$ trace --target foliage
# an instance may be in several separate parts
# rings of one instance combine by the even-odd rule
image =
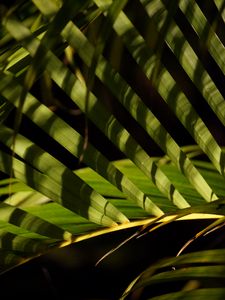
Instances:
[[[130,227],[139,227],[136,236],[153,230],[175,220],[184,219],[212,218],[215,222],[197,235],[194,239],[223,225],[225,212],[224,166],[225,160],[223,145],[225,118],[224,85],[224,5],[224,1],[212,0],[205,4],[200,1],[135,0],[131,1],[104,0],[83,1],[39,0],[21,1],[12,6],[0,5],[2,20],[0,31],[0,169],[2,173],[0,213],[0,258],[2,272],[56,247],[60,247],[101,234]],[[155,296],[150,299],[195,299],[211,292],[213,299],[221,299],[225,289],[216,282],[224,277],[224,249],[209,252],[193,253],[168,259],[148,268],[128,289],[129,291],[161,283],[196,278],[200,283],[205,281],[206,273],[211,281],[210,288],[206,285],[192,287],[190,292],[184,291]],[[154,149],[160,150],[161,156],[155,156]],[[116,154],[121,159],[115,160]]]

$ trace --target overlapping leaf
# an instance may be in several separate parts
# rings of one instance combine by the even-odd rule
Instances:
[[[2,6],[0,69],[0,170],[12,178],[1,181],[0,190],[2,201],[0,208],[0,263],[3,269],[26,260],[54,246],[61,246],[99,234],[132,226],[144,225],[144,230],[160,216],[163,225],[176,219],[208,217],[219,218],[224,215],[224,152],[208,128],[204,118],[197,113],[192,103],[192,90],[198,91],[201,100],[206,102],[223,125],[225,112],[224,95],[224,59],[225,55],[223,34],[224,16],[224,1],[211,1],[216,14],[213,21],[196,1],[141,0],[129,1],[114,0],[76,1],[32,0],[8,12],[6,7]],[[182,125],[192,136],[200,148],[212,163],[195,161],[180,145],[142,98],[134,82],[130,83],[122,71],[123,61],[118,58],[114,65],[104,51],[113,46],[115,35],[121,46],[131,54],[133,64],[139,66],[143,76],[155,93],[160,96]],[[114,162],[107,159],[105,154],[87,141],[88,136],[81,135],[70,124],[44,105],[38,95],[33,95],[32,87],[45,73],[79,108],[129,160]],[[224,268],[223,259],[212,266],[195,266],[195,253],[187,257],[183,256],[168,261],[166,266],[161,263],[149,269],[134,284],[134,288],[159,284],[165,281],[175,281],[181,278],[202,278],[209,274],[213,279],[223,278]],[[25,116],[52,140],[71,156],[82,160],[89,168],[74,171],[54,156],[51,145],[47,153],[36,139],[31,140],[20,133],[20,124]],[[117,103],[123,106],[135,125],[129,127],[119,120],[115,112],[102,103],[95,86],[97,78]],[[216,287],[209,291],[203,288],[188,292],[172,292],[167,295],[158,295],[151,299],[194,299],[210,293],[215,300],[224,294],[224,289]],[[156,142],[166,156],[159,160],[151,156],[135,138],[135,126],[142,129],[148,137]],[[191,92],[177,79],[165,56],[173,57],[174,65],[181,69],[190,87]],[[85,64],[72,70],[62,58],[66,49],[72,51],[73,64]],[[173,266],[180,267],[180,264],[187,264],[189,268],[153,274],[152,270]],[[7,125],[8,118],[16,107],[15,127]],[[218,251],[201,255],[214,264]],[[143,22],[136,19],[135,8],[142,12]],[[95,42],[90,32],[92,28],[97,37]],[[189,34],[184,28],[184,23],[190,30]],[[116,225],[131,221],[129,225]],[[97,18],[100,22],[98,26],[94,22]],[[217,72],[209,68],[210,63]],[[99,230],[103,226],[112,228]]]
[[[179,299],[180,297],[183,299],[202,299],[211,295],[215,299],[221,299],[225,294],[225,290],[223,286],[222,281],[218,281],[218,279],[222,279],[224,275],[224,249],[212,250],[195,252],[174,258],[163,260],[145,270],[139,277],[135,279],[131,285],[127,289],[121,299],[126,299],[128,295],[136,290],[151,287],[154,291],[154,285],[159,285],[156,293],[157,295],[151,295],[151,290],[147,293],[149,294],[148,299]],[[166,290],[162,283],[169,282],[172,284],[175,281],[178,285],[179,281],[183,287],[183,291],[174,291],[177,287]],[[159,291],[164,291],[164,295]]]

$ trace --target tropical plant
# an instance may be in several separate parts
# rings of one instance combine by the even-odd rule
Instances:
[[[225,118],[224,85],[225,59],[224,38],[224,1],[218,0],[202,1],[132,0],[86,0],[39,0],[25,1],[21,0],[12,5],[1,4],[0,51],[0,144],[0,169],[2,173],[0,192],[2,196],[0,206],[0,259],[2,272],[42,254],[49,250],[102,234],[131,227],[137,227],[136,237],[180,219],[212,218],[212,223],[198,234],[193,240],[222,226],[225,220],[224,157],[223,145]],[[225,289],[218,279],[224,279],[225,249],[205,251],[181,255],[192,239],[181,250],[177,257],[169,258],[149,267],[129,286],[122,299],[141,288],[157,286],[166,282],[186,282],[194,278],[199,282],[188,290],[180,288],[161,296],[160,287],[152,299],[194,299],[209,296],[214,299],[222,299],[225,294]],[[92,130],[98,134],[91,135]]]

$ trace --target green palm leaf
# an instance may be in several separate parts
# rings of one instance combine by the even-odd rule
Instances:
[[[204,198],[208,201],[217,199],[217,197],[193,165],[184,152],[181,151],[179,147],[170,135],[152,113],[126,83],[120,75],[113,70],[102,56],[99,65],[96,69],[97,76],[107,85],[108,85],[112,92],[119,96],[118,100],[121,101],[131,114],[137,121],[170,157],[179,168],[195,186],[195,187]],[[93,47],[88,42],[79,30],[79,29],[71,24],[64,29],[63,34],[67,39],[76,49],[87,65],[90,65],[90,55],[93,51]],[[137,113],[140,111],[145,111],[145,118]],[[106,79],[104,75],[106,71],[108,75]],[[121,91],[118,95],[118,90]],[[88,53],[88,55],[84,54]]]
[[[190,133],[202,149],[212,161],[216,168],[223,174],[223,166],[221,167],[221,162],[223,155],[221,149],[209,131],[188,100],[172,77],[162,64],[160,64],[160,72],[157,76],[157,82],[152,82],[164,100],[174,112],[180,121]],[[139,33],[125,14],[121,13],[114,25],[114,28],[121,37],[134,58],[141,67],[148,78],[155,77],[155,61],[159,65],[157,57],[154,53],[154,49],[147,47],[144,39]],[[140,61],[140,50],[142,54]],[[98,2],[101,6],[101,1]]]
[[[180,207],[188,206],[188,204],[185,200],[161,171],[154,163],[152,159],[147,154],[136,142],[123,126],[122,127],[112,114],[111,114],[100,104],[92,93],[89,93],[88,102],[88,109],[86,106],[86,95],[87,91],[85,85],[80,82],[52,53],[47,52],[47,56],[49,60],[47,65],[47,69],[51,75],[52,79],[64,90],[79,107],[83,111],[87,114],[87,115],[104,133],[116,146],[138,165],[140,169],[142,169],[145,174],[153,180],[162,193],[164,193]],[[15,33],[16,38],[20,39],[30,35],[30,32],[20,23],[18,23],[14,18],[7,21],[8,30],[12,30],[11,34]],[[37,39],[27,46],[29,51],[31,51],[31,55],[35,55],[38,48],[40,46]],[[71,83],[65,87],[65,80]],[[17,29],[15,32],[15,28],[20,28],[19,36]],[[101,115],[103,118],[96,118],[97,115]],[[21,32],[24,32],[24,36],[21,37]],[[46,52],[47,48],[42,50]]]
[[[214,249],[216,250],[201,251],[183,255],[175,258],[171,258],[163,260],[152,266],[146,270],[137,278],[133,282],[128,288],[121,299],[125,299],[128,294],[134,292],[135,290],[149,286],[153,287],[158,284],[161,285],[165,282],[181,282],[183,286],[183,291],[167,293],[164,295],[153,296],[148,299],[170,299],[177,299],[181,297],[185,299],[198,299],[196,298],[206,296],[207,292],[215,297],[215,299],[219,299],[225,292],[223,285],[218,283],[218,279],[224,278],[224,249]],[[209,279],[211,284],[210,288],[206,288],[209,283]],[[185,285],[189,281],[190,289]],[[192,280],[192,289],[191,286],[190,280]],[[202,289],[197,289],[199,285]],[[158,290],[160,295],[160,287]],[[194,279],[197,282],[194,284]]]
[[[28,93],[27,98],[28,101],[23,105],[23,113],[70,152],[72,154],[79,158],[82,154],[83,156],[83,161],[88,165],[89,165],[100,174],[107,179],[119,189],[137,202],[140,206],[145,208],[149,213],[156,215],[162,214],[159,208],[145,195],[126,177],[96,149],[90,143],[86,148],[83,155],[81,146],[84,142],[83,137],[66,123],[50,111],[50,110],[40,103]],[[2,94],[10,101],[14,104],[19,105],[13,101],[15,101],[15,93],[19,93],[21,89],[17,82],[10,77],[2,76],[1,86]],[[116,178],[122,178],[119,183]],[[143,205],[143,198],[145,202]]]
[[[0,263],[2,271],[35,257],[54,247],[60,247],[108,232],[136,226],[139,233],[155,230],[159,227],[176,220],[187,219],[211,218],[217,220],[199,234],[204,234],[214,230],[224,222],[224,151],[213,132],[206,116],[195,108],[194,97],[196,92],[223,127],[225,110],[223,85],[224,81],[224,1],[212,1],[216,13],[213,18],[209,18],[201,3],[193,1],[142,0],[128,1],[111,0],[75,1],[33,0],[20,3],[9,10],[1,4],[2,23],[0,29],[0,171],[6,175],[0,182]],[[209,295],[217,300],[224,295],[224,288],[214,284],[218,278],[224,279],[224,249],[206,252],[192,253],[161,261],[150,267],[133,282],[127,291],[133,293],[136,289],[159,285],[168,282],[193,279],[204,282],[212,278],[212,286],[197,288],[190,291],[171,291],[151,296],[151,299],[195,299]],[[101,150],[101,139],[90,143],[88,134],[81,134],[67,117],[60,117],[48,103],[56,86],[73,107],[78,107],[86,119],[86,129],[89,119],[119,151],[125,159],[116,161],[107,157],[107,150]],[[156,96],[165,102],[164,107],[175,116],[183,131],[191,135],[196,145],[184,148],[177,139],[177,135],[165,126],[165,121],[146,100],[140,79],[130,80],[127,74],[133,68],[138,71]],[[136,128],[148,139],[157,144],[166,156],[156,157],[150,155],[151,151],[136,133]],[[40,134],[49,138],[46,148],[41,138],[29,135],[20,125],[27,119],[32,126],[36,126]],[[66,164],[63,157],[56,157],[54,145],[60,148],[70,159]],[[74,170],[73,160],[79,160],[88,167]],[[42,79],[45,84],[42,94],[34,88]],[[184,82],[174,71],[168,59],[172,59],[173,66],[185,77]],[[123,62],[123,55],[128,55],[131,66],[126,67]],[[120,108],[130,121],[124,120],[116,110]],[[103,99],[105,94],[112,98],[109,107]],[[194,158],[204,152],[204,160]],[[141,12],[141,22],[136,12]],[[62,100],[59,107],[66,107]]]

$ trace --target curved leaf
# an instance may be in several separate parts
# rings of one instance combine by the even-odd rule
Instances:
[[[163,295],[149,298],[152,300],[176,300],[180,299],[189,300],[203,300],[209,298],[217,300],[220,300],[224,298],[225,294],[225,288],[212,288],[208,289],[200,289],[188,291],[183,291],[174,293],[170,293]]]
[[[170,295],[172,300],[179,296],[187,296],[187,299],[195,299],[197,295],[201,296],[206,294],[206,289],[209,293],[215,288],[220,288],[218,291],[214,290],[215,296],[219,295],[216,292],[224,293],[224,289],[222,283],[224,276],[225,261],[224,258],[224,249],[215,249],[213,250],[195,252],[179,256],[179,257],[164,259],[153,265],[146,270],[132,282],[130,286],[126,290],[121,298],[121,299],[125,299],[128,294],[131,293],[140,288],[151,287],[165,283],[174,282],[181,282],[181,287],[183,287],[183,291],[176,291],[175,294],[172,287],[171,293],[165,292],[165,295],[161,295],[159,285],[157,290],[159,295],[155,296],[149,298],[154,299],[167,299]],[[193,291],[185,290],[185,283],[190,280],[197,280],[197,285],[193,285]],[[208,289],[207,285],[209,285],[209,279],[210,281],[210,286]],[[204,289],[198,289],[199,286]],[[220,278],[222,281],[218,281]]]

